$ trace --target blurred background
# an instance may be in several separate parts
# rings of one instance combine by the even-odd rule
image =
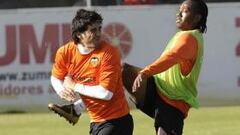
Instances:
[[[29,111],[40,110],[44,110],[46,103],[52,100],[59,102],[58,98],[49,83],[50,71],[57,48],[71,39],[71,32],[70,28],[71,20],[76,10],[80,8],[87,8],[99,11],[104,18],[103,36],[119,49],[122,54],[122,61],[142,67],[150,63],[160,55],[170,37],[176,32],[175,23],[175,15],[181,0],[43,0],[1,0],[0,3],[0,49],[0,111],[21,110]],[[240,13],[238,0],[206,0],[209,7],[208,30],[205,35],[205,57],[199,85],[199,98],[202,105],[240,105],[240,74],[239,70],[240,40]]]
[[[4,114],[0,116],[0,134],[6,135],[9,131],[5,122],[13,116],[12,113],[23,112],[32,112],[37,113],[48,112],[47,106],[48,102],[63,103],[55,93],[50,84],[49,78],[56,51],[59,47],[71,39],[71,22],[73,17],[78,9],[82,8],[95,10],[101,14],[104,19],[102,32],[104,37],[121,51],[122,61],[136,66],[143,67],[149,64],[159,57],[166,45],[169,39],[174,35],[177,30],[175,26],[175,15],[182,0],[0,0],[0,113]],[[230,122],[228,127],[222,135],[237,135],[240,133],[235,131],[240,128],[240,111],[239,107],[240,103],[240,0],[206,0],[209,10],[209,14],[207,24],[207,31],[204,35],[205,52],[202,70],[199,82],[199,99],[202,110],[197,113],[193,110],[193,117],[195,120],[190,119],[189,123],[193,124],[194,128],[203,132],[191,132],[191,126],[187,126],[187,134],[195,135],[221,135],[216,129],[223,126],[226,121]],[[218,114],[221,110],[222,115],[213,120],[215,125],[210,132],[204,132],[202,129],[212,126],[201,127],[206,123],[208,117],[204,114],[216,116],[210,113]],[[222,125],[216,125],[219,119],[226,116],[231,116],[231,118],[226,118]],[[50,114],[37,116],[38,117],[50,118]],[[146,117],[137,115],[138,120]],[[194,125],[194,124],[202,120],[201,125]],[[27,131],[22,134],[27,132],[34,133],[39,131]],[[22,118],[23,120],[27,117],[32,117],[27,115]],[[224,107],[234,107],[229,110]],[[14,123],[17,128],[19,123]],[[236,123],[231,123],[234,119]],[[130,105],[134,107],[129,100]],[[152,127],[152,123],[148,126]],[[231,125],[235,125],[234,129]],[[8,134],[16,134],[12,132]],[[136,135],[141,134],[135,132]]]
[[[52,89],[49,81],[50,71],[54,60],[56,49],[71,39],[71,21],[76,11],[80,8],[85,8],[95,10],[103,15],[103,37],[113,44],[121,53],[122,57],[122,61],[138,66],[143,67],[158,58],[171,36],[176,32],[175,21],[175,15],[182,0],[0,0],[0,101],[0,112],[9,111],[46,111],[46,104],[51,101],[57,102],[61,102]],[[204,34],[205,42],[205,52],[203,68],[199,83],[199,97],[201,104],[206,106],[233,105],[240,105],[240,39],[240,4],[239,0],[206,0],[209,8],[209,14],[207,24],[207,33]]]
[[[0,8],[3,9],[7,9],[26,8],[33,8],[52,7],[64,7],[81,6],[85,6],[89,4],[89,5],[94,6],[115,6],[134,5],[140,5],[145,4],[149,5],[174,4],[180,3],[184,0],[1,0],[0,5],[1,5]],[[235,2],[239,2],[239,0],[204,0],[209,3]]]

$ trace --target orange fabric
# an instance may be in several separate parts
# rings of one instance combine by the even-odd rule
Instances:
[[[177,42],[173,48],[168,51],[163,53],[156,61],[141,71],[142,72],[147,75],[150,76],[163,72],[172,66],[176,64],[179,64],[183,75],[188,75],[191,71],[197,56],[197,40],[195,37],[188,33],[183,33],[177,40]],[[187,103],[183,102],[185,101],[171,99],[159,93],[159,96],[167,103],[175,107],[185,114],[186,118],[190,107]]]
[[[184,114],[185,118],[187,117],[190,107],[188,104],[181,100],[173,100],[165,96],[159,92],[159,91],[158,89],[158,94],[161,98],[163,100],[168,104],[178,109]]]
[[[106,89],[111,91],[113,93],[113,97],[110,101],[106,101],[85,96],[81,95],[82,98],[87,108],[90,117],[92,122],[100,122],[121,117],[129,113],[129,108],[124,94],[122,82],[121,77],[121,72],[120,57],[117,52],[115,48],[105,42],[101,42],[100,48],[96,49],[92,52],[90,54],[82,55],[79,51],[76,45],[72,42],[71,42],[60,48],[57,52],[54,65],[52,71],[52,75],[59,79],[63,80],[66,75],[72,76],[73,80],[78,83],[91,86],[97,85],[101,85]]]
[[[172,66],[176,64],[179,64],[183,75],[188,75],[186,74],[190,73],[195,61],[197,54],[197,42],[196,38],[189,33],[183,33],[177,40],[177,42],[173,48],[168,51],[163,53],[158,59],[141,71],[147,75],[151,76],[162,72],[166,70]]]

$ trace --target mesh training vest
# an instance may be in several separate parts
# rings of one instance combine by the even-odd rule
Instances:
[[[157,86],[161,93],[170,98],[170,99],[181,100],[182,100],[189,104],[191,107],[198,108],[199,104],[199,103],[197,99],[197,84],[200,71],[202,63],[203,55],[203,49],[204,51],[203,44],[203,38],[202,33],[201,33],[197,30],[191,30],[187,31],[180,31],[176,33],[174,37],[170,40],[164,51],[164,52],[167,51],[173,47],[177,41],[178,38],[184,33],[189,33],[193,35],[197,40],[198,46],[197,56],[195,62],[191,71],[187,76],[183,76],[181,73],[180,65],[176,64],[164,72],[154,75],[154,79]]]

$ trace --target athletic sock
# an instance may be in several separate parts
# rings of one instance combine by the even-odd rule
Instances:
[[[82,100],[83,99],[80,99],[75,102],[74,103],[74,109],[77,115],[79,115],[86,109],[85,105]]]

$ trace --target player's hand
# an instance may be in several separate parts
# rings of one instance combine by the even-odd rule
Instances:
[[[67,101],[71,102],[75,101],[76,97],[74,91],[70,89],[66,89],[62,91],[59,93],[60,98],[61,98]]]
[[[75,93],[74,91],[75,83],[70,76],[66,76],[64,80],[63,85],[65,89],[66,90],[62,91],[61,98],[66,100],[72,102],[77,98]]]
[[[140,72],[136,78],[133,84],[132,88],[132,92],[136,92],[138,88],[140,88],[144,79],[147,78],[147,74],[146,76],[145,74]]]
[[[72,90],[74,91],[75,84],[76,84],[72,79],[70,76],[66,76],[64,80],[63,85],[66,89],[69,89],[69,91]]]

